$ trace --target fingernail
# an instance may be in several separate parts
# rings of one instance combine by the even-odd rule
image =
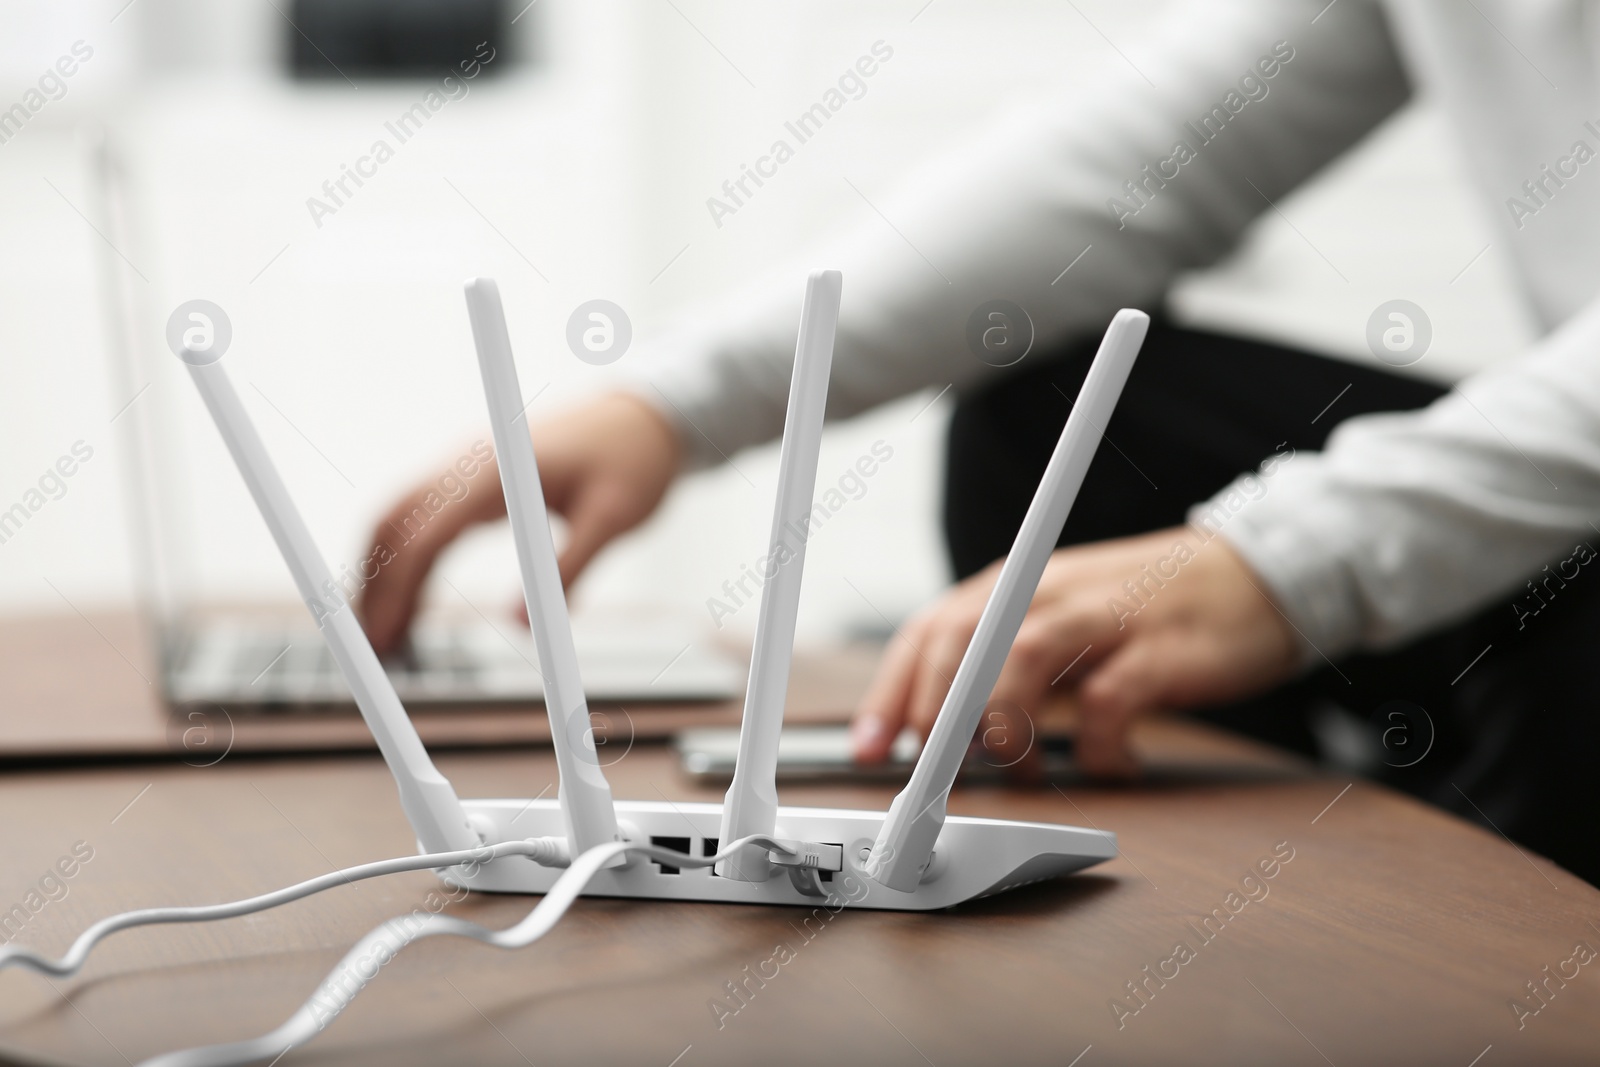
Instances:
[[[857,757],[880,749],[889,731],[886,723],[875,717],[863,717],[855,720],[851,725],[850,738],[853,752]]]

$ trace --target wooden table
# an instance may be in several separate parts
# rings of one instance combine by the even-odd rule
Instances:
[[[1123,856],[1086,873],[935,914],[841,912],[806,939],[798,910],[583,899],[544,942],[512,954],[449,938],[416,944],[387,966],[349,1012],[282,1064],[821,1064],[1436,1064],[1593,1063],[1600,1055],[1600,961],[1578,970],[1520,1030],[1511,1001],[1537,1004],[1524,985],[1562,967],[1579,941],[1600,948],[1600,891],[1499,837],[1378,787],[1320,775],[1286,758],[1183,723],[1163,723],[1140,733],[1143,749],[1189,769],[1148,787],[957,790],[953,812],[1089,824],[1119,832]],[[361,754],[273,762],[236,755],[208,768],[172,764],[11,773],[0,778],[0,907],[19,900],[80,840],[94,855],[67,883],[69,894],[31,917],[20,940],[58,952],[91,919],[131,906],[228,900],[413,847],[382,764]],[[23,972],[0,973],[0,1056],[29,1054],[72,1063],[120,1064],[175,1047],[258,1035],[281,1022],[362,931],[423,904],[434,880],[417,874],[356,884],[251,919],[116,934],[78,978],[54,982]],[[548,753],[449,754],[439,761],[463,796],[533,796],[554,782]],[[619,797],[720,800],[684,782],[666,750],[640,745],[608,770]],[[529,898],[473,896],[447,910],[493,925],[508,925],[530,908]],[[889,789],[788,789],[784,802],[884,807]],[[783,943],[795,957],[739,1004],[725,986],[766,965]],[[1238,910],[1207,943],[1197,930],[1208,914]],[[1149,980],[1144,1002],[1128,992],[1149,969],[1172,977]],[[1275,853],[1280,859],[1270,880],[1244,878]]]

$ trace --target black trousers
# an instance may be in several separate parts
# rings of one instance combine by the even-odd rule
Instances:
[[[1473,616],[1386,653],[1353,655],[1248,702],[1196,712],[1214,723],[1326,760],[1336,748],[1375,778],[1499,831],[1600,885],[1600,654],[1600,580],[1584,566],[1568,583],[1541,581],[1541,598],[1498,599]],[[1142,533],[1182,523],[1188,509],[1280,449],[1319,450],[1337,423],[1356,414],[1424,407],[1444,392],[1430,384],[1286,348],[1176,328],[1154,324],[1059,542],[1068,545]],[[1011,375],[960,400],[949,430],[943,523],[957,577],[967,577],[1007,552],[1095,351],[1086,343],[1052,356],[1036,357]]]

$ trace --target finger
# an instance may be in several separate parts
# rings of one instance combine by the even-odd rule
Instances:
[[[906,712],[906,723],[926,739],[932,729],[974,632],[1000,567],[996,564],[963,581],[914,623],[912,646],[917,655]]]
[[[886,759],[905,721],[907,701],[915,674],[917,655],[909,639],[903,635],[898,635],[889,645],[871,684],[859,705],[852,723],[850,738],[853,758],[859,763],[879,763]]]
[[[1031,715],[1023,706],[1003,699],[989,701],[980,720],[977,736],[984,751],[985,762],[1005,770],[1008,776],[1018,781],[1036,782],[1042,779],[1044,768],[1042,755],[1036,743],[1036,728]]]
[[[1184,677],[1193,655],[1193,643],[1145,637],[1133,640],[1111,656],[1086,679],[1080,691],[1081,726],[1076,749],[1079,763],[1088,774],[1109,777],[1129,777],[1137,773],[1137,764],[1129,744],[1129,732],[1137,718],[1157,710],[1166,704],[1166,695],[1176,681]]]
[[[919,643],[916,673],[907,707],[907,723],[925,740],[931,731],[946,698],[962,658],[971,639],[975,623],[970,625],[960,616],[953,617],[947,609],[929,622],[926,639]]]
[[[402,641],[419,606],[426,580],[440,553],[468,527],[504,514],[504,501],[499,489],[497,467],[491,462],[483,464],[467,481],[469,493],[441,510],[428,507],[428,497],[436,492],[437,483],[431,482],[411,492],[384,517],[373,534],[368,558],[379,565],[371,578],[363,573],[364,583],[355,608],[373,646],[380,655],[390,652]]]
[[[380,562],[376,572],[363,586],[357,604],[357,613],[375,650],[381,655],[391,652],[403,639],[416,612],[427,576],[442,544],[433,544],[437,538],[436,527],[431,524],[407,541],[392,523],[386,521],[375,534],[368,558]]]
[[[628,526],[629,516],[625,502],[616,500],[609,491],[601,489],[587,492],[577,497],[564,513],[568,526],[568,540],[558,558],[558,565],[564,587],[570,587],[598,552]]]
[[[1061,673],[1066,651],[1077,643],[1069,614],[1034,611],[1024,619],[1004,664],[979,727],[979,734],[989,762],[1008,769],[1015,777],[1031,779],[1042,777],[1043,759],[1036,750],[1032,712],[1042,708],[1049,698],[1052,680]]]

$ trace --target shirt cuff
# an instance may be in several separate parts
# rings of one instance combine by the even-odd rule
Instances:
[[[1330,664],[1359,645],[1365,628],[1357,583],[1351,564],[1359,531],[1351,518],[1333,504],[1320,470],[1320,455],[1303,455],[1292,472],[1264,463],[1262,472],[1243,475],[1209,500],[1194,506],[1187,515],[1190,524],[1210,536],[1219,536],[1241,556],[1297,635],[1304,668]]]

